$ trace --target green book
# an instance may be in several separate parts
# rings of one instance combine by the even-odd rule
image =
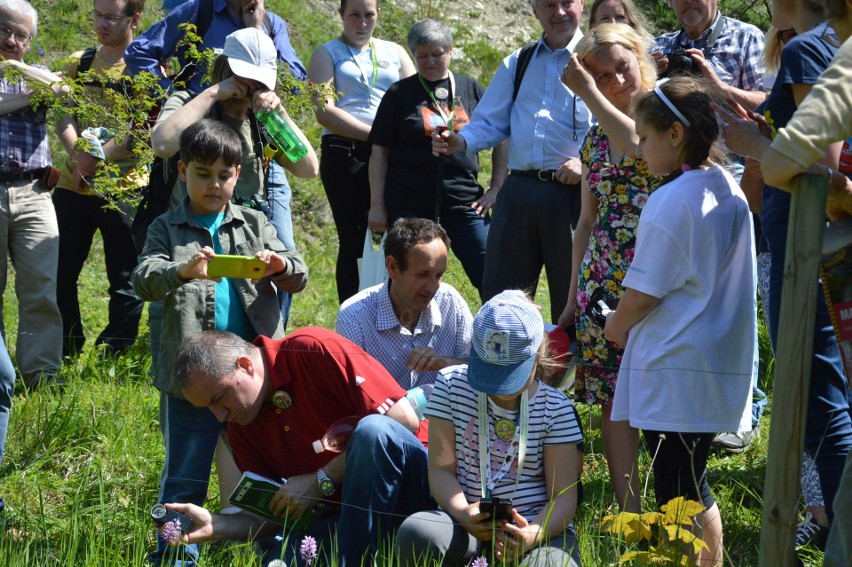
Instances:
[[[291,532],[303,533],[311,531],[317,521],[323,514],[325,507],[322,503],[318,503],[294,520],[276,516],[271,511],[270,504],[273,496],[286,481],[278,482],[246,470],[229,497],[229,502],[235,506],[255,514],[284,527],[286,531]]]

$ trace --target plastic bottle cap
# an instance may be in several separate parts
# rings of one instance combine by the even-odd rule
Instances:
[[[319,440],[315,440],[312,444],[313,450],[318,454],[323,453],[325,449],[324,449],[322,441],[318,439]]]

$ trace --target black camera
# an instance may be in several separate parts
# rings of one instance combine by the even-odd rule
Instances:
[[[490,499],[481,499],[479,506],[480,512],[485,512],[490,514],[493,521],[505,520],[508,522],[512,522],[512,505],[510,500],[497,497],[493,497]]]
[[[682,47],[677,47],[670,53],[665,56],[668,60],[668,65],[661,78],[678,76],[701,75],[698,67],[690,55]]]
[[[592,322],[601,328],[605,327],[607,315],[612,312],[618,303],[618,299],[606,297],[605,287],[601,286],[593,291],[590,301],[586,308],[585,312]]]
[[[184,533],[188,532],[192,523],[192,518],[167,508],[161,504],[156,504],[151,510],[151,519],[160,526],[169,522],[177,521],[179,524],[181,532]]]

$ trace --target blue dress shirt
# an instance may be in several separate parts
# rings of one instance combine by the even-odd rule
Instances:
[[[506,138],[511,137],[509,152],[509,168],[516,170],[545,169],[555,170],[568,160],[579,156],[580,148],[592,119],[591,114],[584,102],[560,81],[562,70],[568,62],[574,48],[583,35],[579,29],[565,48],[552,50],[544,43],[544,34],[539,40],[522,81],[517,100],[511,101],[519,49],[504,59],[474,112],[470,123],[462,128],[460,133],[466,140],[469,155],[496,145]]]

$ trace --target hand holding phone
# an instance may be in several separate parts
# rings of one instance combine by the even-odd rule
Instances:
[[[219,277],[250,279],[260,279],[265,275],[266,263],[261,259],[256,257],[223,255],[215,255],[208,261],[207,270],[207,275],[212,278]]]
[[[495,522],[502,520],[506,520],[508,522],[512,522],[512,505],[510,500],[497,497],[494,497],[490,499],[481,499],[479,506],[480,512],[488,513],[491,515],[491,519]]]

